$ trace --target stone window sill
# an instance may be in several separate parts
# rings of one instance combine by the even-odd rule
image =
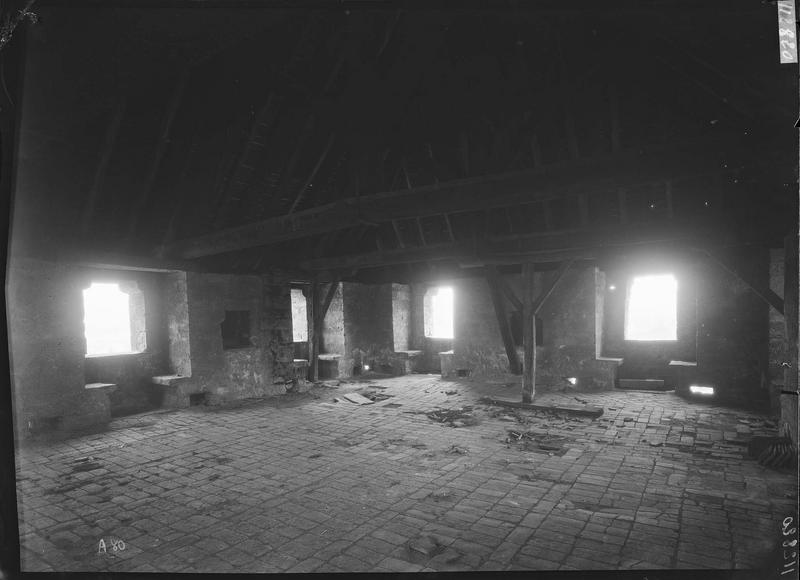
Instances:
[[[151,354],[147,351],[134,351],[132,352],[119,353],[101,354],[87,354],[83,356],[87,359],[114,358],[115,357],[130,357],[138,355],[144,355]]]

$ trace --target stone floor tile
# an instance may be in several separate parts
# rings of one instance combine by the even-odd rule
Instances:
[[[454,383],[429,375],[410,375],[378,381],[402,408],[360,407],[332,403],[332,397],[363,386],[350,382],[283,407],[275,399],[253,400],[211,409],[196,408],[115,418],[108,432],[76,436],[60,442],[22,444],[19,451],[18,488],[23,569],[30,571],[121,572],[385,572],[617,568],[621,569],[746,567],[761,564],[778,542],[776,522],[795,512],[798,485],[790,472],[765,470],[746,455],[740,419],[756,417],[743,411],[687,402],[671,393],[605,391],[580,395],[606,412],[597,420],[528,414],[526,429],[544,428],[568,438],[564,456],[549,456],[504,445],[507,430],[522,426],[490,416],[478,400],[480,396],[509,396],[503,387],[470,380]],[[483,417],[478,425],[454,429],[431,421],[420,411],[472,404]],[[122,538],[128,547],[119,557],[99,558],[93,552],[101,536]],[[408,549],[407,544],[433,535],[444,551],[431,557]],[[102,469],[74,473],[75,461],[91,455]],[[536,398],[542,402],[569,402],[569,396],[544,392]],[[465,456],[448,453],[453,444],[469,449]],[[443,395],[455,387],[459,396]]]

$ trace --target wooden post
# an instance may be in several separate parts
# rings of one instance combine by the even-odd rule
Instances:
[[[405,244],[402,238],[402,237],[398,224],[396,220],[391,220],[392,225],[398,242],[400,248],[405,248]]]
[[[532,403],[535,391],[535,372],[536,360],[535,337],[535,319],[533,309],[534,276],[535,268],[534,263],[524,263],[523,268],[523,288],[524,292],[523,301],[523,343],[524,355],[523,368],[522,403]]]
[[[455,238],[451,222],[447,213],[444,213],[443,215],[449,237],[451,241],[452,242],[456,242],[456,238]]]
[[[784,280],[784,296],[783,300],[785,325],[787,345],[787,363],[791,366],[784,366],[785,379],[783,389],[797,393],[798,389],[798,264],[798,239],[796,235],[787,235],[784,241],[784,259],[785,263]]]
[[[308,376],[309,380],[314,381],[318,380],[318,354],[319,338],[316,321],[317,317],[318,293],[318,282],[315,280],[311,282],[307,299],[308,340],[309,348],[309,367]]]
[[[499,274],[495,266],[487,266],[487,281],[489,285],[492,300],[502,338],[509,362],[510,372],[516,375],[521,373],[520,363],[515,344],[513,340],[505,306],[503,300],[499,279]]]
[[[798,398],[798,289],[799,282],[798,275],[798,235],[789,235],[785,237],[784,250],[785,269],[784,274],[784,318],[786,326],[786,349],[787,359],[784,363],[784,386],[780,398],[781,420],[781,431],[787,424],[790,437],[798,445],[798,416],[800,409]]]

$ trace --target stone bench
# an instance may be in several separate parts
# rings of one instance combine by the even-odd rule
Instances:
[[[296,358],[292,360],[292,365],[291,376],[287,378],[289,378],[291,382],[297,380],[305,380],[308,378],[309,360],[300,358]]]
[[[155,386],[162,394],[161,407],[169,409],[184,408],[189,407],[189,394],[183,387],[189,381],[190,377],[179,375],[161,375],[151,377],[151,384]]]
[[[440,352],[438,354],[440,359],[441,375],[444,378],[451,378],[457,375],[454,360],[454,353],[453,349],[448,351]]]
[[[321,379],[334,379],[349,376],[345,367],[347,362],[341,354],[335,353],[323,353],[318,355],[318,377]]]
[[[405,350],[403,351],[394,351],[392,357],[392,366],[393,374],[400,375],[410,374],[417,371],[423,355],[423,351],[419,350]]]
[[[92,409],[92,414],[96,422],[100,424],[104,424],[110,422],[111,418],[111,403],[110,396],[117,388],[117,384],[98,382],[85,384],[85,389],[88,400],[88,407]]]
[[[697,366],[697,362],[693,361],[671,360],[667,366],[673,371],[676,391],[683,393],[687,392],[691,381],[695,378]]]

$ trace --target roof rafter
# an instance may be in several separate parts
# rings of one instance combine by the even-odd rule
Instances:
[[[644,156],[636,152],[578,160],[543,167],[533,170],[458,180],[436,185],[350,198],[298,212],[175,242],[164,248],[166,254],[187,258],[196,258],[296,239],[354,226],[366,221],[377,223],[394,219],[412,218],[458,212],[475,211],[522,204],[643,184],[683,176],[733,172],[735,168],[723,169],[709,165],[708,152],[712,144],[704,141],[692,147],[654,149]],[[706,156],[698,155],[698,151],[706,151]],[[720,143],[715,139],[718,151]]]

